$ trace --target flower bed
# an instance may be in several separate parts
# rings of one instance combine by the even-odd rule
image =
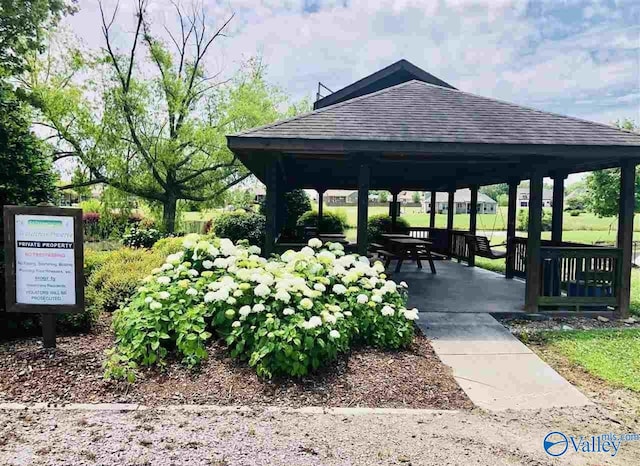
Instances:
[[[126,306],[116,312],[114,319],[116,346],[110,351],[105,374],[107,378],[127,378],[133,381],[137,366],[164,365],[169,352],[176,352],[188,366],[198,365],[207,355],[206,344],[214,333],[224,339],[232,356],[248,361],[262,377],[281,375],[302,376],[325,365],[357,342],[377,347],[395,349],[405,347],[412,342],[414,334],[413,320],[418,318],[417,309],[406,310],[406,284],[398,285],[387,279],[381,262],[370,265],[368,258],[344,254],[342,246],[313,239],[299,252],[290,251],[268,260],[259,256],[260,248],[233,243],[227,239],[203,240],[194,236],[185,238],[184,250],[169,256],[165,264],[148,277]]]

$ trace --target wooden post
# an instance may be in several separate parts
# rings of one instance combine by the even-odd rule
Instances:
[[[323,198],[325,190],[324,188],[316,188],[318,195],[318,217],[317,222],[318,232],[320,232],[320,227],[323,216]]]
[[[476,235],[477,231],[477,217],[478,195],[478,186],[476,185],[471,186],[470,213],[470,218],[469,231],[471,235]],[[475,266],[475,256],[471,250],[470,252],[468,262],[468,266],[472,267]]]
[[[452,234],[453,228],[454,215],[455,205],[454,199],[455,191],[449,191],[448,194],[447,220],[447,242],[448,258],[451,259],[452,242],[453,236]]]
[[[541,252],[542,212],[543,180],[542,176],[531,177],[530,183],[529,210],[527,248],[526,281],[525,311],[530,312],[537,312],[539,307],[537,303],[541,288]]]
[[[626,161],[621,164],[620,190],[618,224],[617,247],[622,250],[620,269],[621,273],[620,282],[617,288],[618,307],[617,312],[620,317],[627,317],[629,312],[631,279],[633,236],[635,201],[635,163],[632,161]]]
[[[559,243],[562,241],[563,225],[564,197],[564,183],[565,175],[553,176],[552,219],[552,229],[551,240]]]
[[[451,191],[448,193],[447,222],[447,229],[449,230],[453,230],[454,214],[455,208],[455,204],[454,199],[455,191]]]
[[[430,228],[435,228],[436,224],[436,195],[436,191],[431,191],[431,198],[430,219]]]
[[[397,222],[397,210],[398,194],[397,190],[392,193],[392,202],[391,223],[391,228],[392,232],[396,232]]]
[[[56,348],[56,315],[51,313],[47,314],[41,314],[41,320],[43,339],[43,344],[44,348]]]
[[[358,187],[358,211],[357,234],[357,250],[360,255],[366,255],[368,248],[367,228],[368,220],[368,196],[370,180],[370,167],[366,164],[361,164],[359,168]]]
[[[507,251],[505,277],[511,279],[515,276],[515,248],[517,205],[517,190],[519,181],[511,181],[509,184],[508,198],[507,217],[507,246]]]
[[[266,187],[265,206],[265,215],[266,219],[265,230],[265,242],[263,250],[264,257],[269,257],[275,250],[275,245],[277,234],[277,208],[278,210],[277,202],[278,198],[277,191],[278,187],[277,166],[274,160],[266,167],[265,180]]]

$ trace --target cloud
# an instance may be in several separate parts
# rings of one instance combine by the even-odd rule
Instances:
[[[269,79],[295,98],[313,97],[318,81],[336,90],[403,57],[462,90],[549,110],[609,122],[614,115],[639,119],[637,94],[640,87],[640,6],[630,0],[564,0],[533,0],[529,2],[514,0],[223,0],[205,3],[213,26],[233,9],[237,14],[230,35],[214,49],[215,62],[232,74],[244,59],[260,53],[268,65]],[[101,44],[97,3],[93,0],[80,0],[80,13],[69,20],[70,25],[89,46],[96,47]],[[176,28],[176,15],[168,0],[157,0],[151,3],[154,20]],[[130,1],[121,1],[123,23],[118,32],[124,41],[133,27],[132,14],[123,7]],[[116,1],[107,0],[108,7],[112,8]]]

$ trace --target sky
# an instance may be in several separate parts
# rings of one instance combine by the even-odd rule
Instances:
[[[640,123],[640,0],[254,0],[205,0],[204,4],[211,27],[221,24],[234,11],[228,35],[212,49],[208,66],[230,76],[250,57],[260,55],[268,70],[268,81],[282,88],[294,101],[305,97],[313,101],[319,80],[334,91],[403,58],[462,90],[540,109],[605,123],[627,118]],[[88,48],[103,46],[97,0],[79,0],[80,11],[65,22]],[[155,31],[161,34],[165,27],[174,31],[179,22],[170,0],[149,0]],[[120,42],[124,45],[133,30],[133,0],[121,0],[117,22]],[[106,10],[113,11],[116,0],[102,0]],[[182,0],[181,5],[187,8],[194,2]]]

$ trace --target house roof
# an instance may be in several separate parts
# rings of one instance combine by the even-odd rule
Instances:
[[[454,202],[471,202],[471,193],[470,189],[460,189],[455,191]],[[497,202],[482,192],[478,192],[478,202],[487,203],[497,203]],[[442,192],[436,192],[436,203],[444,203],[448,202],[448,193]],[[430,196],[431,195],[427,194],[426,199],[427,202],[430,202]]]
[[[347,197],[353,194],[353,193],[357,193],[357,191],[351,190],[332,189],[334,190],[327,190],[324,194],[325,198],[329,196],[334,197]]]
[[[238,134],[229,140],[232,150],[242,139],[259,138],[333,140],[399,141],[450,143],[575,145],[601,145],[640,146],[640,135],[602,124],[533,109],[416,80],[412,80],[379,91],[316,110],[299,116]]]
[[[454,87],[440,79],[423,70],[404,59],[402,59],[337,91],[316,101],[313,108],[317,109],[325,107],[357,97],[375,92],[388,87],[412,80],[417,80],[422,81],[436,85],[454,89]]]

